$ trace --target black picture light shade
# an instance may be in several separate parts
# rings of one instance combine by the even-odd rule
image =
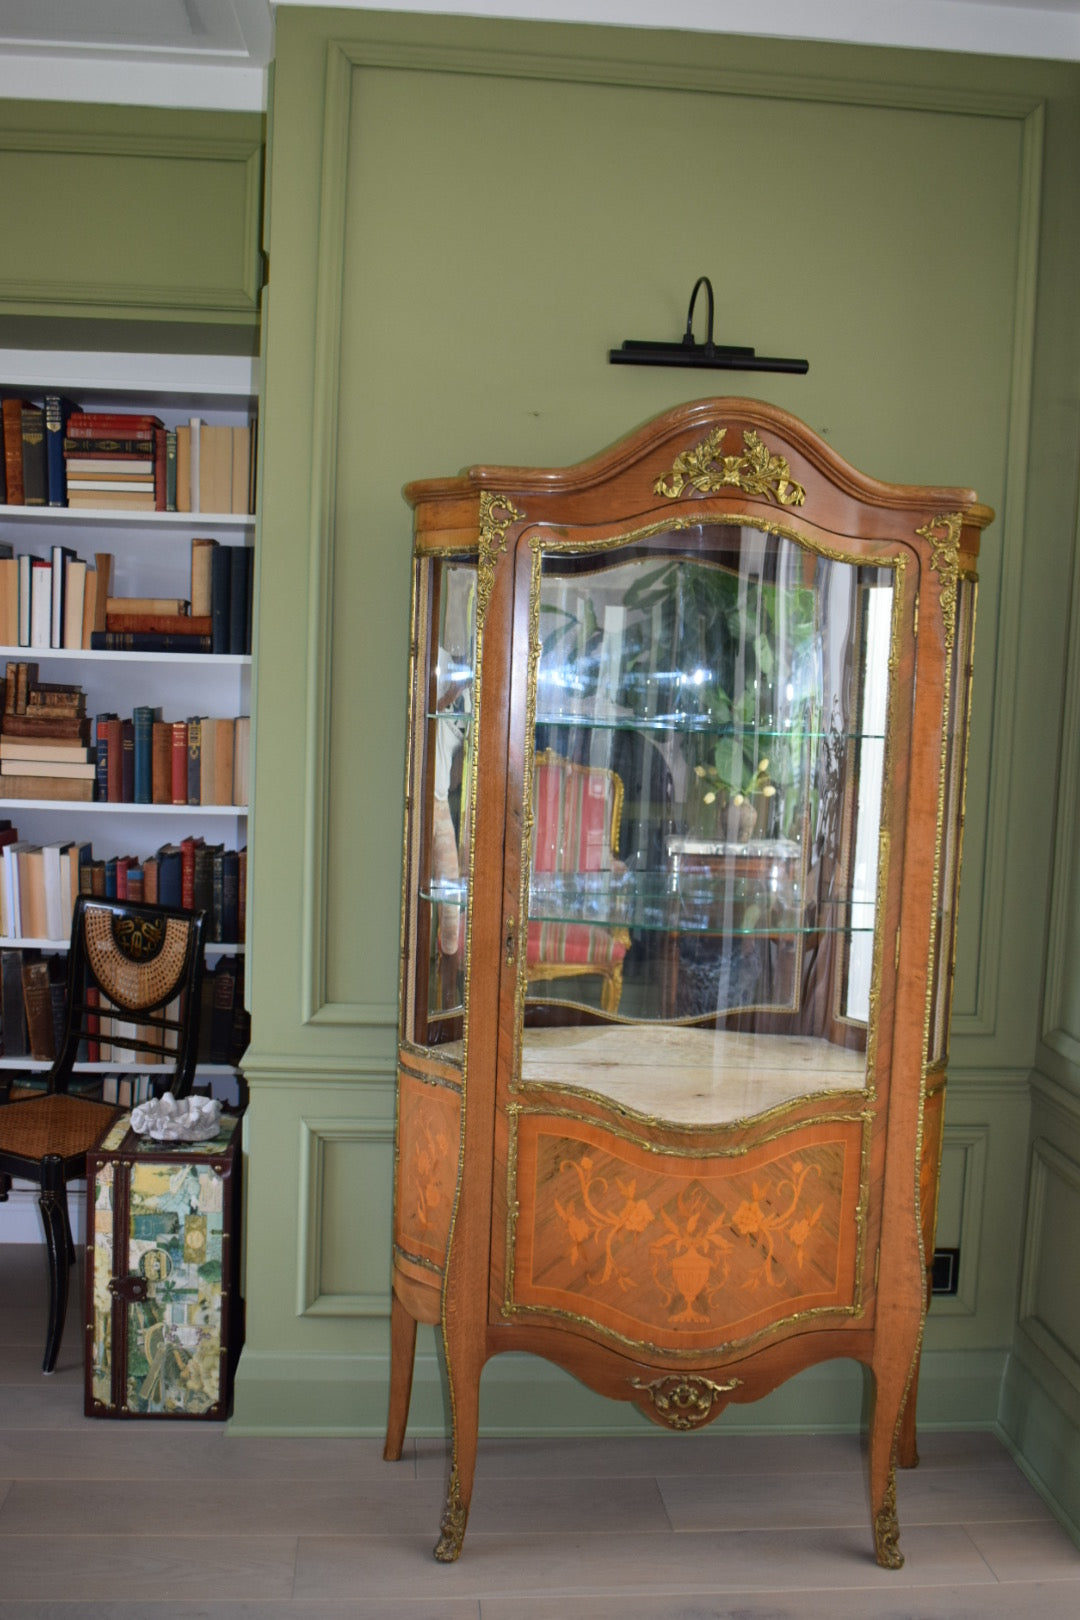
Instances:
[[[667,342],[626,339],[620,348],[608,351],[611,364],[747,371],[762,371],[806,374],[810,363],[804,359],[758,356],[752,347],[721,345],[713,342],[714,303],[712,286],[708,277],[702,275],[695,283],[690,297],[685,334],[681,341]],[[707,291],[707,333],[705,341],[699,344],[693,337],[692,323],[697,294],[702,285]]]

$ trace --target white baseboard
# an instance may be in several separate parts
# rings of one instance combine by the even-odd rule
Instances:
[[[43,1240],[42,1220],[38,1206],[38,1189],[32,1184],[14,1180],[7,1201],[0,1204],[0,1242],[14,1244],[40,1244]],[[85,1181],[70,1182],[68,1194],[70,1216],[76,1243],[83,1243],[85,1233]]]

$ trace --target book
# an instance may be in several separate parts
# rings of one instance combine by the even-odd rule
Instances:
[[[132,634],[163,634],[193,637],[209,637],[211,633],[211,618],[165,613],[157,614],[150,612],[108,612],[106,630],[111,633]]]
[[[37,775],[5,779],[3,797],[7,799],[60,800],[91,802],[94,797],[95,781],[66,778],[46,778]]]
[[[220,546],[212,553],[211,603],[212,631],[212,652],[219,654],[229,653],[229,637],[231,614],[229,594],[231,577],[230,547]]]
[[[134,802],[134,724],[132,718],[122,718],[121,723],[121,802],[129,804]]]
[[[190,716],[187,721],[188,751],[187,799],[188,804],[201,804],[201,764],[202,742],[202,721],[200,716]]]
[[[18,645],[29,646],[30,642],[31,612],[32,556],[28,553],[22,553],[17,557],[18,569]]]
[[[21,978],[30,1058],[35,1060],[52,1061],[56,1056],[48,964],[42,957],[34,956],[23,960]]]
[[[221,957],[216,965],[213,975],[213,994],[210,1037],[210,1062],[227,1063],[232,1043],[232,1030],[237,977],[236,958]]]
[[[193,415],[189,420],[190,460],[190,511],[198,513],[201,509],[200,501],[201,483],[201,420]]]
[[[122,803],[122,729],[120,717],[112,712],[98,716],[96,724],[97,745],[98,785],[101,786],[102,749],[104,745],[105,761],[105,801],[111,803]]]
[[[2,422],[6,488],[6,505],[25,505],[24,496],[22,444],[22,413],[24,405],[32,407],[32,402],[17,398],[3,399],[0,405],[0,418]]]
[[[103,632],[106,627],[107,600],[112,593],[112,583],[114,571],[114,555],[106,552],[96,552],[95,557],[96,587],[95,608],[92,631]],[[90,646],[91,642],[87,639],[86,646]]]
[[[88,565],[85,574],[82,631],[80,645],[82,649],[90,649],[90,637],[94,627],[97,610],[97,597],[98,575],[96,565]]]
[[[86,717],[59,715],[55,716],[46,712],[38,712],[33,715],[13,713],[4,717],[3,730],[5,736],[12,739],[67,741],[86,745],[89,741],[89,722]]]
[[[91,763],[91,749],[79,743],[54,740],[36,741],[12,737],[6,730],[0,736],[0,760],[31,760]]]
[[[113,614],[149,614],[173,618],[188,615],[190,604],[186,599],[159,597],[124,597],[108,595],[105,604],[106,619]]]
[[[188,801],[187,796],[187,722],[178,721],[171,724],[172,741],[171,762],[171,800],[173,804],[186,805]]]
[[[173,909],[181,909],[183,902],[183,852],[180,846],[173,844],[164,844],[157,850],[158,878],[158,904]]]
[[[212,798],[209,802],[219,805],[229,805],[233,803],[234,722],[232,718],[215,718],[203,722],[204,730],[209,724],[214,734],[214,749]]]
[[[77,557],[74,548],[60,544],[53,544],[51,548],[51,563],[52,571],[51,596],[50,647],[59,648],[64,645],[64,627],[65,593],[68,566]]]
[[[96,763],[39,759],[22,760],[0,757],[0,775],[6,782],[9,778],[31,776],[57,778],[85,779],[93,782],[96,774]]]
[[[167,510],[167,436],[164,427],[154,428],[154,467],[155,509],[161,511]]]
[[[221,869],[220,933],[218,937],[224,942],[238,943],[240,936],[239,913],[239,852],[235,849],[225,849],[222,854]]]
[[[61,857],[65,846],[59,843],[53,843],[42,846],[42,865],[45,924],[44,937],[54,940],[63,940],[70,931],[70,919],[68,915],[66,886],[62,889]]]
[[[180,847],[181,909],[194,910],[194,890],[196,849],[204,844],[204,840],[201,836],[189,835],[181,841]]]
[[[252,581],[251,570],[252,553],[244,544],[228,547],[230,567],[228,653],[241,656],[250,652],[249,633],[249,596]]]
[[[83,628],[87,567],[85,560],[75,556],[69,560],[65,576],[62,647],[71,650],[80,650],[83,645]]]
[[[223,845],[208,845],[201,837],[196,843],[194,853],[193,884],[193,910],[205,912],[209,924],[213,911],[213,865],[217,851],[223,849]]]
[[[191,431],[189,425],[176,427],[176,510],[182,513],[191,511]]]
[[[212,640],[210,636],[188,635],[169,633],[93,631],[91,635],[91,649],[97,651],[208,654],[212,653]]]
[[[23,1058],[29,1055],[25,1008],[22,989],[23,951],[6,948],[0,951],[0,1025],[4,1056],[8,1058]]]
[[[47,958],[50,1005],[55,1055],[61,1054],[66,1031],[67,1015],[67,987],[63,959],[55,954]]]
[[[159,904],[159,887],[158,883],[159,867],[159,859],[155,854],[146,858],[143,863],[143,898],[145,903],[152,904]]]
[[[204,805],[212,804],[216,769],[217,732],[210,717],[202,717],[200,724],[200,769],[199,802]]]
[[[165,463],[166,467],[166,511],[177,511],[177,446],[176,429],[166,429]]]
[[[212,557],[218,542],[213,538],[198,537],[191,540],[191,563],[190,610],[192,617],[209,617],[212,612]]]
[[[68,488],[70,494],[84,495],[96,492],[113,492],[122,495],[154,492],[154,482],[152,474],[148,477],[138,474],[121,474],[113,473],[106,476],[100,474],[68,473]]]
[[[45,433],[44,409],[24,402],[21,419],[23,478],[23,503],[30,506],[44,506],[48,504],[48,481]]]
[[[97,489],[69,489],[68,500],[68,509],[118,511],[133,510],[154,511],[154,496],[152,492],[132,491],[119,491],[113,492]]]
[[[172,800],[172,724],[155,718],[152,728],[151,802],[158,804],[170,804]]]
[[[0,560],[0,644],[11,647],[19,645],[19,590],[18,586],[19,560],[13,556],[2,556]]]
[[[121,412],[96,412],[76,411],[70,415],[67,425],[66,436],[73,439],[92,438],[109,435],[137,438],[152,438],[153,429],[165,426],[159,417],[151,413]]]
[[[30,566],[30,632],[29,643],[32,648],[47,649],[51,646],[52,603],[52,563],[32,556]]]
[[[199,512],[226,513],[232,511],[233,432],[231,427],[202,422],[199,431]]]
[[[247,514],[252,510],[250,502],[251,475],[250,471],[251,455],[251,428],[249,424],[233,428],[232,500],[230,511],[237,514]]]
[[[66,503],[66,486],[63,448],[66,425],[71,413],[79,408],[75,402],[63,395],[56,393],[47,393],[44,399],[48,502],[50,506],[63,507]]]
[[[233,803],[244,807],[248,806],[250,791],[250,716],[242,715],[235,718],[234,725],[233,775]]]
[[[28,841],[13,846],[17,865],[19,897],[18,908],[18,933],[25,938],[46,938],[46,931],[43,862],[43,853],[40,846]]]
[[[139,705],[134,708],[132,717],[134,730],[134,782],[133,803],[153,803],[153,730],[155,721],[160,721],[161,711],[148,705]]]
[[[106,436],[92,437],[78,437],[64,436],[63,451],[66,463],[75,460],[89,467],[100,460],[126,461],[133,460],[152,466],[154,457],[155,442],[152,436],[121,438]]]

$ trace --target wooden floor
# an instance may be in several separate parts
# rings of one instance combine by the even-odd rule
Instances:
[[[880,1571],[872,1560],[859,1443],[854,1437],[725,1437],[719,1427],[700,1437],[495,1441],[483,1444],[469,1531],[460,1563],[442,1567],[431,1556],[443,1499],[446,1452],[439,1441],[411,1442],[400,1464],[382,1463],[379,1441],[230,1438],[221,1425],[83,1419],[77,1300],[56,1375],[42,1377],[44,1255],[36,1246],[0,1246],[0,1620],[387,1620],[823,1620],[1076,1620],[1080,1613],[1080,1553],[992,1435],[925,1435],[921,1468],[899,1477],[902,1571]]]

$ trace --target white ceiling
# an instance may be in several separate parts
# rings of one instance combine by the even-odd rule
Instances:
[[[265,104],[265,66],[272,56],[274,0],[0,0],[0,97],[255,109]],[[752,8],[743,0],[463,0],[337,0],[342,9],[451,13],[763,35],[1080,61],[1080,0],[756,0]],[[291,0],[295,4],[317,4],[320,0]]]

